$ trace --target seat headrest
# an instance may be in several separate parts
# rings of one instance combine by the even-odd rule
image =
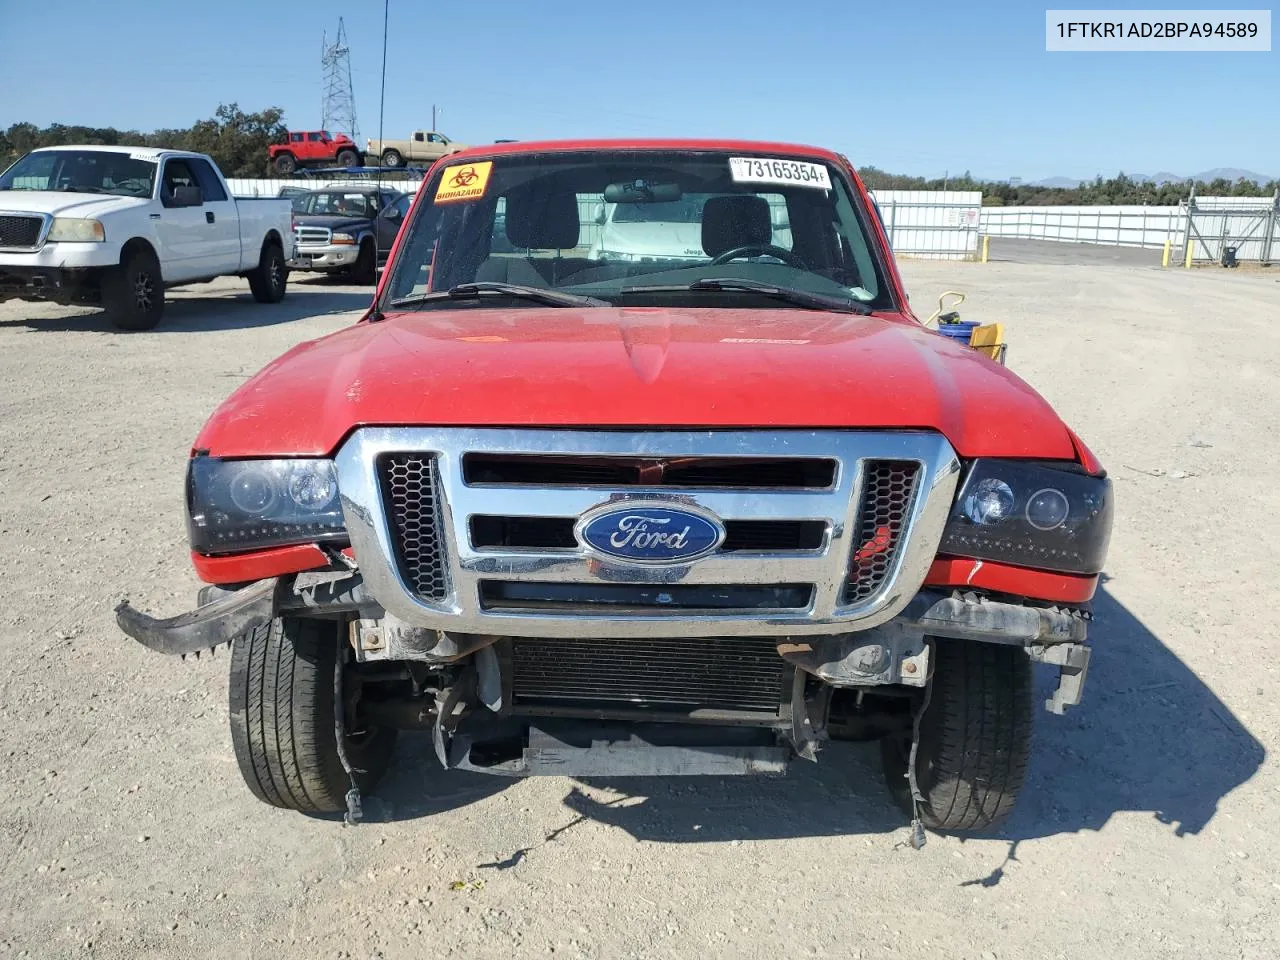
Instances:
[[[525,189],[511,192],[506,199],[506,234],[511,243],[518,248],[547,249],[570,249],[579,245],[580,223],[577,196],[572,192]]]
[[[729,250],[748,245],[769,244],[772,240],[772,227],[768,202],[763,198],[755,195],[714,196],[705,202],[702,215],[702,246],[708,256],[715,257]]]

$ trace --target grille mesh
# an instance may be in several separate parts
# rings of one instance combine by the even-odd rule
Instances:
[[[424,600],[438,602],[447,597],[444,551],[433,456],[417,454],[390,454],[381,458],[381,472],[385,499],[392,523],[397,554],[403,577],[412,590]]]
[[[854,552],[844,599],[846,603],[856,603],[872,597],[883,586],[901,547],[902,535],[915,493],[921,466],[913,461],[867,461],[864,467],[864,484],[859,506],[857,532],[854,542]]]
[[[34,247],[39,237],[40,230],[43,222],[41,218],[26,216],[0,215],[0,247],[23,248]]]
[[[713,708],[776,712],[780,703],[784,665],[773,638],[743,638],[602,640],[520,639],[513,642],[513,695],[517,701],[548,700],[619,704]]]
[[[325,228],[300,226],[295,229],[295,236],[298,243],[304,245],[326,245],[331,242],[332,234],[331,230]]]

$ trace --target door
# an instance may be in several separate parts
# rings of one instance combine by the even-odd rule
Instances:
[[[178,282],[208,276],[203,260],[206,254],[204,247],[206,220],[203,206],[177,207],[173,205],[176,187],[198,187],[199,183],[185,158],[170,158],[165,160],[159,188],[160,211],[151,215],[156,224],[162,265],[162,276],[166,282]]]
[[[378,252],[378,264],[383,266],[386,262],[399,230],[403,224],[413,201],[412,195],[405,194],[397,197],[385,207],[376,219],[376,240]]]
[[[243,267],[256,266],[258,250],[244,250],[244,257],[251,262],[242,263],[241,239],[238,208],[234,199],[230,197],[211,163],[199,158],[188,158],[187,163],[202,189],[204,202],[203,208],[206,225],[204,236],[210,275],[220,275],[237,272]],[[256,243],[258,238],[248,238],[248,244]]]

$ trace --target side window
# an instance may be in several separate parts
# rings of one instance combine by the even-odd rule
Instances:
[[[202,190],[205,201],[210,202],[227,201],[227,196],[216,173],[209,162],[199,158],[191,158],[186,162],[194,174]]]
[[[182,186],[200,186],[186,159],[171,159],[166,162],[162,185],[163,193],[168,196],[173,196],[175,188]]]
[[[434,143],[440,143],[444,142],[442,137],[438,134],[429,134],[428,140]]]
[[[322,142],[323,138],[321,133],[316,132],[312,132],[307,134],[307,140],[310,142]]]
[[[304,140],[304,133],[290,133],[290,143],[302,143]]]
[[[423,142],[424,138],[424,134],[421,132],[414,132],[414,142]]]
[[[412,195],[404,195],[397,200],[393,205],[403,219],[407,216],[412,205],[413,199]]]

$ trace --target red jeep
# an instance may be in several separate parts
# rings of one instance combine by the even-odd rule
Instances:
[[[341,167],[355,167],[361,164],[361,153],[354,141],[343,133],[335,137],[327,131],[307,131],[303,132],[289,131],[285,143],[273,144],[268,147],[268,154],[275,172],[282,176],[288,176],[301,167],[334,164]]]
[[[827,739],[880,739],[887,785],[918,828],[985,830],[1008,816],[1023,782],[1032,730],[1032,661],[1059,668],[1049,711],[1079,703],[1089,654],[1085,633],[1112,526],[1112,486],[1095,457],[1034,390],[999,363],[924,326],[912,313],[870,198],[846,158],[823,149],[768,143],[701,141],[504,143],[469,149],[435,165],[406,220],[370,312],[350,328],[296,347],[236,390],[193,442],[186,491],[191,558],[206,586],[197,609],[165,621],[119,606],[121,629],[157,652],[184,654],[231,643],[230,725],[246,783],[263,802],[300,811],[360,813],[359,799],[387,769],[398,728],[427,728],[442,766],[502,775],[588,776],[781,773],[793,756],[814,760]],[[603,223],[623,223],[637,240],[631,253],[596,241]]]

